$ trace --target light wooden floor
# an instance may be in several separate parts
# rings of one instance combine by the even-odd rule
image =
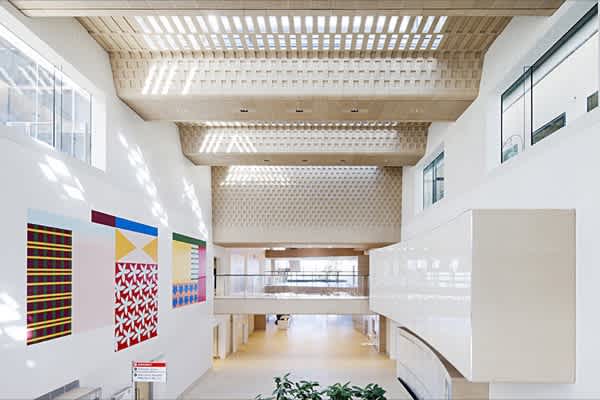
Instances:
[[[258,394],[270,394],[273,389],[272,377],[291,372],[293,378],[319,381],[323,385],[328,385],[336,382],[363,385],[374,382],[386,389],[388,400],[409,399],[401,384],[395,378],[395,364],[385,356],[378,353],[373,346],[369,346],[367,338],[353,328],[351,316],[294,316],[289,331],[278,330],[271,321],[266,331],[256,331],[250,338],[248,344],[242,346],[241,350],[224,360],[215,360],[213,369],[207,372],[185,395],[183,399],[222,400],[241,400],[252,399]]]

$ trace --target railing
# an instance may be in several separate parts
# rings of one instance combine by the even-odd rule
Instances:
[[[250,297],[297,296],[309,297],[318,296],[368,296],[368,275],[363,275],[335,272],[320,272],[316,273],[296,272],[271,272],[260,274],[215,274],[216,297],[237,297],[241,296]]]

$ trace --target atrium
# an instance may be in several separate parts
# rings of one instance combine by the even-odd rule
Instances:
[[[6,256],[0,284],[0,399],[79,400],[251,400],[446,400],[597,399],[600,325],[596,310],[600,300],[596,245],[600,220],[596,149],[600,147],[600,53],[598,0],[0,0],[0,178],[3,183],[1,239]]]

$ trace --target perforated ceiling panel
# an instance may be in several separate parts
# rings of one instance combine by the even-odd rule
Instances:
[[[384,243],[399,241],[400,235],[402,169],[398,168],[356,167],[252,167],[212,167],[213,215],[214,242],[221,243]]]
[[[111,58],[118,89],[125,94],[148,96],[184,95],[213,96],[252,96],[261,97],[314,95],[319,97],[330,96],[345,97],[349,95],[386,98],[398,95],[422,96],[423,90],[435,90],[439,96],[458,98],[473,98],[477,95],[483,59],[480,53],[445,53],[421,52],[409,58],[370,58],[360,59],[327,58],[279,59],[275,58],[225,59],[201,59],[189,56],[173,58],[153,58],[131,54],[118,54]]]
[[[191,160],[197,164],[218,165],[244,164],[251,165],[268,163],[275,164],[301,164],[307,162],[313,164],[384,165],[393,166],[413,164],[424,155],[429,123],[404,123],[388,121],[368,121],[354,122],[341,121],[337,122],[252,122],[244,123],[210,122],[202,124],[178,124],[183,152]]]

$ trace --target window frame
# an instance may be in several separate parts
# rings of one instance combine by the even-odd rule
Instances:
[[[445,159],[445,149],[438,153],[422,170],[422,206],[424,210],[435,204],[441,200],[445,197],[445,188],[440,198],[437,188],[437,183],[439,179],[445,182],[445,176],[439,177],[437,175],[437,167],[439,163]],[[425,191],[428,185],[426,184],[425,177],[426,173],[430,170],[432,170],[432,174],[431,187],[428,189],[431,189],[431,204],[427,204],[426,201]]]
[[[600,18],[598,14],[598,3],[596,3],[562,36],[531,65],[524,68],[524,72],[501,94],[500,99],[500,162],[501,164],[516,156],[528,147],[532,147],[543,139],[534,141],[534,133],[551,124],[563,116],[566,125],[567,118],[566,111],[556,117],[552,120],[547,122],[540,128],[534,130],[534,98],[533,93],[535,85],[543,80],[543,77],[534,83],[534,72],[547,61],[556,53],[590,21],[595,18]],[[504,155],[505,151],[504,146],[504,98],[515,90],[518,86],[526,83],[527,81],[529,85],[529,121],[529,129],[524,129],[523,133],[529,136],[529,139],[523,137],[522,149],[512,156],[505,158]],[[552,71],[563,62],[592,37],[593,35],[584,40],[584,42],[552,68]],[[596,28],[595,34],[600,35],[600,29]],[[552,135],[552,133],[543,138]]]
[[[99,139],[98,134],[101,127],[95,119],[97,107],[103,105],[104,96],[98,96],[99,90],[89,84],[84,77],[81,83],[82,76],[61,58],[50,50],[49,57],[42,55],[45,44],[40,44],[38,37],[17,21],[12,20],[10,16],[0,23],[0,37],[7,45],[6,50],[17,51],[23,57],[36,64],[38,69],[43,69],[52,79],[51,131],[52,139],[47,141],[30,134],[24,135],[29,139],[42,143],[67,156],[86,164],[104,170],[104,164],[95,153],[104,150],[94,148]],[[89,104],[84,104],[87,116],[80,121],[76,121],[75,115],[70,116],[72,129],[65,131],[63,126],[65,117],[64,100],[67,91],[76,92]],[[74,143],[74,138],[76,122],[80,122],[84,120],[86,128],[83,134],[82,153],[78,152],[73,145],[69,150],[63,146],[63,135],[71,136],[71,143]],[[71,111],[76,108],[73,94],[72,103]],[[68,69],[72,73],[67,73],[64,69]],[[40,113],[36,105],[36,114]],[[101,97],[101,103],[97,98]],[[2,12],[0,16],[4,16]]]

